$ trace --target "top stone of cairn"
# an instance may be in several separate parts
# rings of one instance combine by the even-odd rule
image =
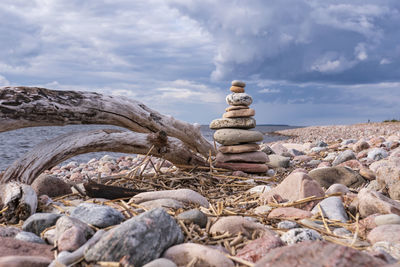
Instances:
[[[246,85],[243,81],[237,80],[233,80],[231,84],[233,86],[241,87],[245,87]]]

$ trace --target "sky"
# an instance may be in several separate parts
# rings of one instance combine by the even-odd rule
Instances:
[[[110,95],[119,95],[137,100],[160,112],[191,123],[207,124],[212,120],[221,117],[226,107],[225,96],[229,93],[230,81],[236,79],[246,81],[246,92],[254,98],[252,106],[256,111],[256,124],[319,125],[348,124],[400,118],[400,0],[394,0],[217,0],[42,0],[1,0],[0,8],[0,86],[38,86],[50,89],[92,91]]]

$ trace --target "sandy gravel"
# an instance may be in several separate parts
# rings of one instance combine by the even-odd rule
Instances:
[[[382,136],[388,136],[393,135],[400,136],[400,122],[396,122],[392,123],[368,123],[349,125],[316,126],[301,128],[287,130],[277,131],[276,133],[284,135],[293,136],[293,137],[286,141],[298,143],[321,141],[330,142],[338,140],[367,138]]]

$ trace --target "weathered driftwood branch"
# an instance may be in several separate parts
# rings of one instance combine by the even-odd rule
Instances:
[[[158,157],[162,157],[176,164],[201,165],[206,165],[205,160],[191,151],[187,145],[178,139],[171,137],[167,137],[164,132],[147,134],[111,129],[109,130],[98,130],[66,134],[51,140],[48,140],[38,145],[19,159],[14,162],[6,171],[0,181],[0,183],[5,183],[9,181],[14,180],[29,184],[44,171],[49,169],[73,156],[86,153],[103,151],[142,154],[146,154],[154,144],[150,154]]]
[[[89,182],[85,183],[84,182],[84,186],[86,195],[92,198],[96,198],[115,199],[121,198],[132,197],[139,193],[146,192],[145,190],[133,189],[115,186],[105,185],[94,182],[91,179]]]
[[[27,219],[30,215],[36,212],[37,204],[37,196],[34,190],[28,185],[16,182],[11,182],[6,184],[0,184],[0,210],[3,210],[0,214],[0,223],[7,222],[15,224],[19,222],[19,220],[23,220]]]
[[[210,150],[214,152],[213,146],[201,135],[199,127],[193,125],[161,114],[149,108],[145,105],[137,101],[121,97],[111,96],[107,96],[91,92],[65,91],[59,91],[33,87],[4,87],[0,89],[0,132],[8,131],[20,128],[39,126],[59,126],[71,124],[105,124],[114,125],[126,128],[136,132],[148,133],[161,131],[165,131],[168,135],[179,139],[203,155],[208,156]]]

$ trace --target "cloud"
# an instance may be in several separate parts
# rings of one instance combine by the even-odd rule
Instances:
[[[0,75],[0,86],[9,86],[10,84],[10,83],[4,76]]]
[[[399,51],[400,28],[392,25],[400,25],[400,4],[395,0],[375,1],[371,0],[333,1],[279,0],[270,1],[256,0],[249,3],[245,1],[210,1],[212,0],[196,1],[170,0],[171,4],[181,12],[195,20],[214,37],[218,45],[214,60],[215,68],[211,77],[216,80],[224,80],[255,75],[264,79],[285,80],[296,82],[321,82],[341,84],[374,83],[399,79],[400,71],[400,55]],[[380,62],[391,62],[394,66],[390,68]]]
[[[161,94],[157,95],[160,100],[169,102],[174,101],[184,101],[187,103],[198,103],[202,102],[211,103],[223,103],[225,98],[224,95],[216,90],[216,88],[211,88],[203,84],[199,84],[195,82],[191,81],[183,80],[177,80],[170,83],[168,87],[162,87],[155,89]]]
[[[323,121],[323,116],[330,121],[350,121],[352,116],[363,120],[363,114],[369,114],[376,108],[382,119],[384,112],[397,115],[399,94],[400,58],[400,6],[397,0],[331,0],[321,1],[313,0],[227,1],[161,0],[137,1],[115,0],[62,1],[28,0],[3,0],[0,4],[0,85],[17,85],[40,86],[62,90],[85,90],[134,98],[163,113],[170,114],[184,120],[205,123],[221,116],[226,106],[224,98],[229,92],[229,80],[242,79],[247,82],[246,91],[254,98],[254,105],[262,107],[268,113],[256,112],[277,123],[294,122],[311,123],[313,118]],[[263,117],[258,120],[264,123],[271,121]]]
[[[268,94],[271,93],[280,93],[280,91],[281,90],[277,89],[264,88],[264,89],[257,91],[260,93]]]

